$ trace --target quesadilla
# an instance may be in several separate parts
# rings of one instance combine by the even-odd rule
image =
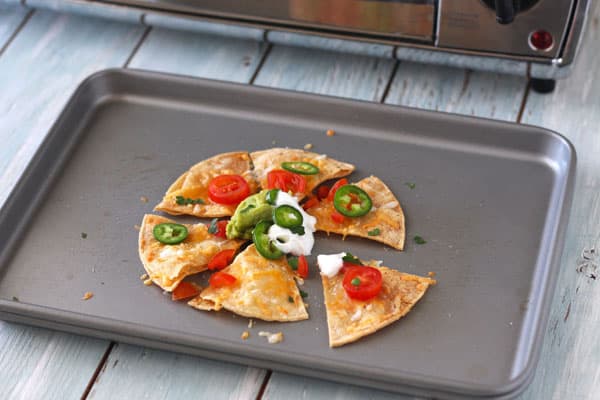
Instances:
[[[210,286],[202,291],[199,296],[187,303],[192,307],[202,310],[219,310],[223,308],[241,316],[261,319],[267,321],[295,321],[308,319],[308,314],[294,279],[294,275],[287,263],[285,257],[277,260],[270,260],[265,258],[258,253],[254,245],[250,245],[235,258],[231,265],[214,274],[224,274],[232,279],[231,283],[218,287]]]
[[[331,278],[322,275],[325,304],[326,308],[330,347],[336,347],[353,342],[363,337],[373,333],[405,316],[426,292],[429,286],[437,283],[433,279],[407,274],[385,267],[373,267],[380,271],[382,278],[381,288],[376,297],[363,301],[350,298],[343,287],[344,273],[339,273]]]
[[[218,176],[240,176],[247,185],[246,189],[249,195],[258,191],[258,185],[252,172],[252,162],[248,152],[232,152],[217,155],[196,164],[183,174],[170,186],[161,202],[156,206],[154,210],[166,212],[173,215],[191,215],[199,217],[219,217],[232,215],[238,203],[227,204],[220,201],[214,201],[209,192],[209,186]]]
[[[317,218],[316,228],[327,233],[336,233],[344,236],[348,235],[362,237],[381,242],[399,250],[403,250],[405,239],[405,218],[399,202],[389,188],[378,177],[371,176],[354,184],[368,194],[372,203],[372,209],[364,215],[359,217],[342,217],[338,220],[334,218],[336,211],[332,200],[326,198],[306,211]]]
[[[232,240],[220,238],[208,232],[207,226],[201,223],[190,225],[177,224],[172,220],[159,216],[147,214],[144,218],[139,233],[139,256],[148,275],[155,284],[167,291],[173,291],[186,276],[206,270],[209,262],[216,254],[223,250],[230,249],[236,250],[245,242],[241,240]],[[187,231],[187,237],[177,244],[166,244],[159,241],[155,235],[155,227],[161,224],[180,226],[184,226]]]
[[[301,184],[296,184],[293,181],[290,188],[295,196],[300,199],[311,192],[314,188],[324,181],[349,175],[355,169],[354,165],[332,159],[326,156],[298,149],[280,148],[274,148],[265,150],[249,153],[254,165],[254,172],[261,187],[271,189],[269,174],[273,171],[295,172],[296,178],[298,175],[305,181]],[[294,191],[294,186],[298,187],[302,190]],[[276,187],[287,192],[288,190],[283,187]],[[302,167],[308,167],[308,169]]]

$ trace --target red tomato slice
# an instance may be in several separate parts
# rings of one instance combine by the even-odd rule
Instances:
[[[286,192],[291,191],[294,193],[304,193],[306,188],[306,180],[303,176],[284,170],[271,170],[267,175],[267,189],[274,189],[276,188]]]
[[[250,189],[248,184],[243,177],[231,174],[233,175],[220,175],[215,177],[210,181],[208,186],[209,198],[216,203],[229,205],[232,204],[237,204],[250,195]]]
[[[230,220],[221,220],[217,222],[216,227],[217,225],[217,231],[213,234],[217,237],[219,237],[225,239],[227,238],[226,233],[226,227],[229,221]]]
[[[331,219],[335,222],[339,224],[345,223],[344,222],[346,217],[336,211],[333,211],[331,214]]]
[[[211,287],[216,288],[233,285],[236,281],[236,278],[233,276],[224,272],[219,271],[213,274],[209,279],[209,283]]]
[[[330,191],[330,187],[326,185],[321,185],[317,190],[317,196],[320,200],[324,199],[328,197]]]
[[[368,300],[377,296],[381,289],[383,281],[381,272],[375,268],[367,266],[346,266],[343,281],[343,287],[350,298],[358,300]]]
[[[297,272],[300,277],[304,279],[308,278],[309,270],[308,263],[305,256],[301,255],[298,259],[298,267]]]
[[[200,292],[198,288],[194,284],[187,282],[180,282],[177,287],[173,290],[172,295],[172,300],[175,301],[186,299],[197,296]]]
[[[331,188],[328,193],[327,198],[329,201],[333,201],[335,193],[340,187],[348,184],[348,180],[346,178],[342,178],[337,181]]]
[[[314,197],[310,197],[302,206],[305,211],[319,204],[319,200],[316,197],[312,196]]]
[[[219,270],[224,268],[229,265],[232,261],[237,250],[231,249],[227,249],[219,252],[212,257],[208,264],[208,269],[213,270]]]

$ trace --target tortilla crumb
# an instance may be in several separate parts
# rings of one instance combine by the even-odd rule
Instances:
[[[136,224],[136,225],[133,226],[135,230],[139,231],[141,228],[140,226]]]
[[[152,285],[152,281],[149,277],[148,279],[144,280],[143,283],[145,286],[149,286]]]
[[[326,135],[330,137],[335,135],[335,131],[331,129],[330,129],[326,131]]]
[[[254,324],[254,320],[250,319],[248,323],[248,327],[249,329],[253,328]]]
[[[150,200],[145,196],[141,196],[140,199],[140,200],[142,203],[146,203]]]
[[[304,147],[305,150],[309,150],[313,148],[313,144],[309,143],[307,143]]]
[[[144,281],[148,279],[150,277],[145,273],[140,276],[140,280]]]
[[[92,298],[93,297],[93,293],[91,292],[87,292],[83,294],[82,300],[88,300]]]
[[[431,271],[427,273],[427,276],[432,278],[435,277],[436,273]]]
[[[282,342],[284,337],[282,332],[273,333],[264,331],[259,331],[259,336],[263,337],[267,337],[267,340],[269,344],[274,344]]]
[[[250,334],[248,331],[244,331],[241,335],[241,339],[245,340],[249,338]]]

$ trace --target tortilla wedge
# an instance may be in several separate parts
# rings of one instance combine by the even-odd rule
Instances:
[[[383,281],[381,292],[374,298],[366,301],[355,300],[348,297],[342,285],[343,274],[338,274],[332,278],[322,276],[325,304],[326,308],[330,347],[338,347],[350,343],[375,332],[405,316],[425,293],[430,285],[434,285],[436,281],[432,279],[404,273],[385,267],[375,267],[382,273]]]
[[[223,308],[241,316],[261,319],[267,321],[279,321],[284,322],[308,319],[308,314],[294,279],[293,273],[284,258],[277,260],[270,260],[263,257],[257,252],[254,243],[237,255],[232,264],[221,271],[234,276],[236,280],[234,285],[217,288],[209,287],[203,290],[200,295],[188,302],[190,306],[202,310],[219,310]]]
[[[303,175],[306,180],[306,189],[304,195],[308,194],[317,186],[321,183],[329,179],[340,178],[348,175],[355,169],[354,165],[339,161],[319,154],[298,149],[280,148],[273,148],[271,149],[257,151],[250,154],[255,169],[254,171],[259,183],[262,188],[267,188],[267,175],[271,170],[280,169],[283,162],[296,161],[308,162],[318,167],[319,173],[312,175]]]
[[[159,223],[174,223],[175,221],[159,216],[147,214],[144,218],[140,229],[138,246],[139,256],[147,273],[152,281],[161,288],[169,292],[175,289],[186,276],[206,270],[208,262],[219,251],[227,249],[237,249],[246,241],[223,239],[208,233],[208,228],[203,224],[185,225],[188,230],[188,237],[182,242],[175,245],[166,245],[154,238],[153,229]]]
[[[161,202],[155,207],[155,211],[162,211],[174,215],[191,215],[199,217],[214,217],[231,216],[234,212],[237,205],[224,205],[213,202],[208,195],[208,186],[211,179],[221,174],[234,174],[242,176],[249,185],[251,194],[258,191],[258,185],[252,172],[252,162],[248,153],[240,151],[216,155],[198,163],[185,172],[170,186]],[[202,204],[177,204],[177,196],[192,199],[202,199]]]
[[[378,178],[374,176],[370,176],[354,184],[369,194],[373,205],[372,210],[364,216],[354,218],[346,217],[343,223],[338,223],[332,220],[331,216],[335,209],[332,201],[325,199],[318,204],[310,208],[307,212],[317,218],[316,229],[329,233],[333,232],[344,236],[348,235],[362,237],[384,243],[399,250],[403,250],[405,239],[405,218],[400,203],[388,187]]]

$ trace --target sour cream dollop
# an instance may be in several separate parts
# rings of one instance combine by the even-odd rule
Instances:
[[[269,238],[279,250],[285,253],[290,253],[297,256],[304,255],[310,255],[314,244],[314,237],[316,218],[306,213],[299,204],[296,198],[285,192],[280,190],[275,201],[275,207],[283,205],[288,205],[298,210],[302,215],[303,219],[304,235],[300,235],[293,233],[290,229],[284,228],[274,224],[269,228],[268,234]]]
[[[331,278],[338,274],[343,265],[343,257],[347,255],[344,251],[343,253],[327,255],[317,255],[317,262],[322,275]]]

